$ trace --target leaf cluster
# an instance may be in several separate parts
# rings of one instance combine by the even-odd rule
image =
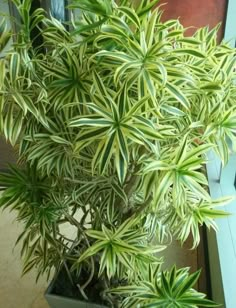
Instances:
[[[119,294],[129,294],[123,305],[140,305],[146,307],[182,307],[213,306],[192,288],[199,274],[189,275],[185,269],[160,273],[160,252],[174,236],[183,243],[192,233],[194,248],[200,242],[199,227],[205,224],[209,228],[217,229],[215,219],[227,215],[215,207],[229,202],[230,198],[212,201],[208,191],[204,167],[207,162],[208,151],[215,151],[225,165],[229,156],[228,140],[235,146],[236,115],[235,98],[235,51],[224,42],[217,44],[217,29],[200,28],[192,37],[186,37],[184,28],[178,20],[161,21],[161,12],[156,6],[158,1],[144,0],[132,5],[132,1],[90,0],[73,1],[70,7],[72,15],[75,8],[80,8],[80,20],[73,17],[70,25],[64,25],[40,9],[30,15],[30,0],[15,1],[22,21],[15,43],[0,62],[0,131],[19,153],[19,163],[0,177],[2,190],[0,201],[1,207],[16,210],[20,221],[24,223],[24,230],[17,241],[23,241],[22,256],[24,260],[24,273],[36,266],[40,275],[64,264],[69,276],[71,270],[80,275],[82,267],[87,269],[89,279],[80,288],[82,295],[92,279],[99,279],[104,285],[104,290],[120,285]],[[0,50],[5,47],[10,36],[3,21],[0,25]],[[30,36],[36,26],[44,43],[35,49],[35,39]],[[108,301],[113,301],[118,291],[113,291],[112,295],[105,292]],[[75,232],[68,235],[64,230],[69,223]],[[149,270],[156,272],[152,280],[144,276]],[[153,245],[153,238],[158,239],[158,245]],[[151,269],[155,264],[157,271]]]

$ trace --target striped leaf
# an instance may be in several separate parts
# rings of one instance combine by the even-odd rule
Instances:
[[[122,12],[134,25],[136,25],[137,28],[140,28],[140,22],[139,18],[133,9],[130,9],[132,8],[121,6],[123,7],[119,7],[118,10]]]
[[[157,188],[154,194],[154,203],[156,208],[157,208],[159,204],[165,196],[169,189],[169,188],[173,182],[173,172],[166,171],[159,181]]]
[[[186,49],[182,48],[184,49],[176,49],[174,52],[174,54],[184,55],[188,55],[193,56],[199,58],[205,59],[206,57],[206,55],[198,50],[194,49]]]
[[[14,53],[11,55],[10,66],[9,71],[11,83],[12,81],[13,85],[19,76],[20,68],[21,61],[20,56],[18,53]]]
[[[110,136],[109,136],[104,146],[103,153],[102,151],[101,157],[100,170],[101,174],[103,174],[110,160],[112,154],[114,150],[113,147],[115,142],[115,138],[116,134],[114,133]]]
[[[168,82],[166,84],[166,90],[175,98],[176,98],[185,109],[189,109],[190,108],[190,104],[188,100],[179,88],[172,84]]]
[[[124,159],[127,164],[129,163],[129,153],[127,141],[121,129],[118,129],[117,132],[117,146],[121,153]]]
[[[125,181],[125,180],[127,172],[127,165],[125,160],[122,154],[119,150],[116,150],[115,157],[115,162],[117,174],[120,182],[122,185]]]

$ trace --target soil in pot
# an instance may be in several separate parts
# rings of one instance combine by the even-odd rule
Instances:
[[[71,273],[72,278],[74,282],[74,285],[71,284],[70,280],[66,271],[64,267],[60,270],[60,271],[53,285],[52,291],[51,292],[52,294],[71,298],[76,299],[83,301],[86,301],[84,297],[82,295],[77,286],[77,284],[82,285],[85,283],[89,275],[89,274],[85,272],[85,271],[80,274],[79,279],[75,274]],[[85,290],[86,295],[88,298],[91,303],[107,306],[108,304],[101,296],[102,290],[103,292],[104,287],[100,280],[93,279],[89,285]]]

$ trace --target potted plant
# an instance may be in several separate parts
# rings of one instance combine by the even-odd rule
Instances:
[[[0,200],[1,207],[16,210],[18,219],[24,223],[24,230],[16,242],[22,242],[23,274],[37,267],[38,277],[46,273],[49,277],[53,269],[59,274],[47,297],[52,307],[117,307],[212,307],[216,305],[193,288],[200,273],[190,274],[188,268],[178,269],[174,266],[168,271],[161,271],[162,254],[167,238],[175,236],[182,243],[192,234],[194,249],[199,243],[199,227],[203,224],[216,230],[215,218],[227,215],[214,207],[229,200],[212,200],[208,192],[204,166],[207,161],[207,152],[213,149],[226,164],[229,154],[226,138],[233,142],[236,125],[234,70],[235,64],[235,51],[225,43],[217,44],[216,37],[217,29],[200,28],[193,37],[184,37],[185,30],[178,20],[160,21],[161,12],[156,8],[157,1],[142,0],[134,9],[132,1],[104,1],[84,0],[75,2],[70,8],[79,8],[82,12],[80,21],[72,19],[71,25],[65,26],[39,9],[30,14],[30,1],[15,0],[22,22],[13,47],[0,61],[0,128],[3,135],[18,151],[19,163],[0,177],[3,190]],[[36,48],[31,32],[36,26],[44,43]],[[66,287],[69,295],[77,294],[78,300],[58,296]],[[0,31],[2,50],[9,35],[6,31]],[[71,225],[69,234],[62,227]]]

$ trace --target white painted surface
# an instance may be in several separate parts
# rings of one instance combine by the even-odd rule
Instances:
[[[226,20],[225,33],[224,37],[226,41],[230,41],[232,47],[236,47],[236,1],[234,0],[228,0],[227,18]]]
[[[236,199],[223,207],[226,212],[232,213],[229,217],[217,220],[217,223],[219,230],[216,235],[217,246],[218,250],[221,273],[224,293],[225,301],[225,308],[236,308],[236,284],[234,283],[236,275]],[[209,162],[207,166],[207,170],[210,192],[213,199],[219,198],[225,196],[233,196],[236,198],[236,192],[234,184],[236,169],[236,155],[231,155],[229,162],[226,167],[222,171],[219,182],[220,166],[219,160],[212,152],[209,156]],[[221,277],[215,277],[213,271],[211,274],[214,279],[221,279]],[[211,264],[212,269],[214,272],[214,266],[218,266],[215,264]]]

